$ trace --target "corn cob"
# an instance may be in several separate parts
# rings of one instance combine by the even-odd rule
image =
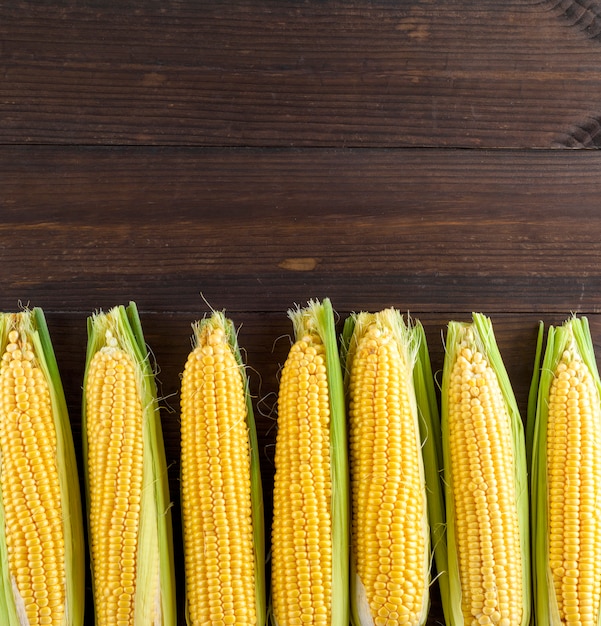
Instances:
[[[528,523],[528,497],[523,426],[511,387],[496,344],[490,319],[475,313],[472,324],[451,322],[448,327],[442,389],[442,430],[445,473],[449,594],[442,597],[449,626],[495,624],[499,626],[522,626],[529,623],[530,611]]]
[[[132,302],[127,309],[121,306],[91,316],[88,321],[88,345],[84,386],[82,425],[93,593],[97,625],[123,626],[144,625],[167,626],[175,623],[174,578],[170,507],[165,456],[154,380],[136,308]]]
[[[216,312],[193,325],[194,347],[189,355],[182,378],[181,393],[181,490],[186,583],[186,615],[188,624],[243,624],[261,626],[265,624],[264,535],[263,510],[257,439],[247,380],[243,369],[233,325],[222,313]]]
[[[311,301],[306,308],[288,312],[295,330],[295,340],[282,371],[278,402],[278,428],[276,441],[272,539],[272,621],[277,626],[289,626],[300,624],[349,626],[348,595],[348,539],[349,511],[344,392],[332,309],[329,299],[321,302]]]
[[[405,324],[400,314],[392,308],[375,314],[361,313],[347,318],[343,336],[346,353],[346,384],[348,401],[352,507],[351,560],[351,606],[353,623],[359,626],[393,626],[399,624],[418,626],[423,625],[428,615],[431,553],[428,519],[428,496],[422,451],[423,444],[432,486],[430,506],[438,509],[437,541],[442,529],[442,499],[439,480],[436,438],[433,431],[437,416],[433,385],[423,330],[420,324]]]
[[[83,619],[84,573],[83,525],[79,487],[72,436],[62,387],[43,312],[37,308],[16,314],[0,313],[0,495],[0,570],[2,582],[0,593],[0,623],[9,626],[44,624],[63,626],[81,624]]]
[[[534,540],[534,575],[535,613],[538,624],[577,626],[597,626],[601,620],[600,602],[601,594],[601,440],[601,387],[587,318],[572,317],[560,327],[550,327],[539,382],[539,390],[534,418],[532,453],[532,524]]]

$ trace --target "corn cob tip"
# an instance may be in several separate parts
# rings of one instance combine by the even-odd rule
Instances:
[[[304,309],[297,308],[288,312],[294,328],[295,339],[282,370],[278,400],[278,427],[276,445],[272,534],[272,621],[277,624],[305,622],[330,626],[348,626],[348,508],[346,450],[343,386],[331,303],[325,298],[322,302],[310,301]]]
[[[522,422],[495,340],[490,319],[480,314],[474,314],[472,324],[451,322],[448,330],[443,377],[442,402],[443,449],[445,460],[449,578],[450,591],[446,600],[448,614],[459,623],[522,625],[528,623],[530,612],[526,458]]]
[[[601,544],[596,520],[599,512],[597,503],[601,500],[601,470],[597,461],[601,445],[601,388],[587,319],[571,316],[562,326],[549,328],[538,388],[532,451],[532,521],[535,534],[534,569],[536,618],[539,623],[597,625],[600,613],[601,575],[598,565],[601,558]]]
[[[37,623],[68,624],[81,620],[83,612],[83,533],[75,455],[62,387],[43,312],[36,308],[18,313],[0,313],[0,492],[0,572],[3,582],[0,598],[0,614],[9,625]]]
[[[182,511],[186,581],[186,618],[189,623],[242,623],[263,624],[265,617],[262,501],[256,436],[247,383],[232,322],[221,312],[215,312],[193,324],[193,348],[188,357],[182,377],[181,394],[181,477]]]
[[[353,555],[354,587],[352,600],[355,619],[360,625],[396,623],[402,620],[407,624],[418,626],[424,622],[429,602],[430,547],[425,477],[422,457],[418,411],[413,379],[416,354],[416,338],[399,313],[392,308],[374,314],[362,313],[357,316],[351,343],[351,354],[347,361],[348,379],[349,429],[352,507],[353,511],[351,550]]]
[[[97,624],[117,624],[135,621],[169,625],[173,623],[175,611],[172,537],[166,464],[155,384],[136,307],[132,302],[128,307],[118,306],[105,313],[98,312],[88,318],[88,343],[82,405],[82,430],[86,492],[89,516],[90,558],[93,594]]]

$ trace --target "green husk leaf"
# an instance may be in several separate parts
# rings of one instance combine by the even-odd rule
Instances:
[[[17,329],[20,335],[31,343],[35,358],[47,381],[50,393],[57,446],[57,453],[65,545],[65,561],[66,585],[65,614],[62,624],[66,626],[81,624],[83,620],[84,604],[84,581],[85,555],[82,510],[77,466],[70,423],[61,380],[46,321],[42,309],[36,308],[18,313],[0,313],[0,354],[5,351],[10,330]],[[9,575],[4,520],[4,510],[0,491],[0,567],[2,583],[0,594],[0,623],[10,626],[20,626],[26,623],[26,617],[20,617],[13,590],[17,592]]]
[[[440,418],[434,380],[425,332],[421,324],[418,320],[415,325],[415,331],[418,351],[414,373],[414,381],[418,410],[420,414],[420,428],[427,489],[428,509],[432,548],[434,555],[438,582],[441,598],[449,596],[448,559],[446,541],[446,524],[444,496],[441,479],[443,454]],[[443,611],[447,603],[443,603]]]
[[[344,321],[342,334],[340,340],[340,358],[343,371],[343,382],[345,397],[345,410],[348,410],[348,389],[351,363],[355,353],[356,341],[355,329],[357,325],[357,320],[360,314],[352,313]],[[359,614],[358,605],[360,603],[364,604],[366,599],[358,587],[355,558],[352,543],[349,535],[349,582],[350,588],[349,607],[351,624],[355,626],[360,623],[361,619]],[[349,483],[349,532],[351,532],[352,522],[352,502]]]
[[[449,593],[447,597],[442,596],[442,602],[446,603],[445,614],[449,626],[462,626],[464,622],[461,606],[461,584],[459,573],[455,531],[455,509],[452,485],[452,473],[449,466],[450,460],[448,423],[449,401],[449,381],[453,365],[457,357],[457,348],[464,337],[471,335],[475,347],[483,353],[496,374],[509,417],[512,437],[515,466],[516,501],[520,535],[520,545],[522,553],[522,587],[525,591],[522,600],[522,620],[518,626],[525,626],[529,623],[531,611],[529,537],[528,492],[525,441],[523,424],[511,385],[496,342],[491,320],[480,313],[472,313],[472,324],[451,321],[448,326],[442,386],[442,431],[447,530],[447,541],[449,584]]]
[[[99,312],[88,318],[88,340],[82,409],[82,433],[87,505],[89,511],[90,503],[88,472],[88,453],[86,403],[86,386],[90,363],[96,352],[113,343],[130,355],[137,370],[138,387],[144,413],[143,420],[143,481],[137,562],[136,595],[134,609],[134,626],[152,623],[168,626],[176,623],[175,581],[171,513],[171,503],[169,498],[167,468],[157,395],[156,383],[135,302],[130,302],[128,307],[117,306],[105,313]]]
[[[228,339],[242,373],[245,384],[245,395],[247,411],[247,424],[249,432],[249,437],[251,457],[251,500],[254,537],[255,561],[255,586],[257,625],[262,626],[266,623],[266,593],[264,508],[258,440],[248,376],[246,374],[244,365],[235,330],[231,320],[227,324],[228,332]]]
[[[352,343],[352,340],[356,324],[358,315],[357,313],[352,313],[344,320],[343,329],[340,339],[340,356],[341,366],[343,370],[343,382],[346,396],[349,381],[350,371],[350,363],[354,355],[354,349],[356,345],[356,341]]]
[[[327,376],[330,398],[330,444],[332,489],[331,504],[332,532],[332,593],[331,626],[349,626],[349,599],[348,595],[349,573],[349,543],[350,509],[346,428],[344,390],[335,325],[334,313],[330,300],[326,298],[321,301],[311,300],[305,308],[297,308],[288,312],[297,339],[309,331],[318,333],[325,347]],[[272,621],[278,625],[272,613]]]
[[[544,334],[544,323],[541,321],[538,326],[538,330],[532,379],[529,390],[526,426],[526,443],[527,467],[531,469],[532,457],[532,451],[536,414],[540,376],[540,371]]]
[[[253,543],[255,555],[255,594],[256,622],[257,626],[264,626],[267,618],[266,601],[265,548],[265,535],[264,508],[258,440],[249,382],[238,341],[237,335],[233,322],[225,316],[225,312],[215,311],[210,315],[193,324],[193,345],[197,345],[199,336],[205,326],[219,327],[225,331],[228,343],[239,367],[244,384],[244,388],[246,408],[246,422],[248,431],[250,450],[251,511],[253,528]],[[190,623],[187,604],[186,600],[186,621]]]
[[[350,509],[348,475],[347,440],[344,392],[343,382],[335,324],[334,314],[330,300],[326,298],[322,301],[321,306],[316,303],[309,303],[317,322],[317,330],[321,337],[326,349],[327,376],[330,393],[331,413],[330,440],[332,488],[332,545],[333,549],[332,560],[332,626],[347,626],[349,622],[348,582],[349,578],[349,545]]]
[[[598,402],[601,397],[601,386],[588,319],[584,317],[573,316],[558,327],[550,326],[547,333],[547,340],[538,385],[538,394],[533,432],[531,484],[531,519],[533,538],[533,590],[535,601],[535,616],[537,624],[553,626],[562,625],[556,598],[552,588],[552,576],[548,561],[549,548],[548,544],[547,459],[546,455],[549,393],[556,369],[564,351],[569,348],[579,353],[592,376],[597,390]],[[596,623],[601,625],[601,610],[597,617]]]

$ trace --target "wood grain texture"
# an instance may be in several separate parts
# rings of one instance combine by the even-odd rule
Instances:
[[[88,0],[84,2],[5,2],[0,7],[0,143],[263,146],[380,147],[424,146],[439,147],[572,147],[601,111],[599,3],[562,1],[424,0],[329,2],[237,0],[229,3],[191,0],[103,2]]]
[[[392,304],[418,313],[451,310],[598,312],[601,308],[601,214],[598,209],[601,155],[595,152],[429,151],[363,151],[186,150],[178,149],[7,147],[0,149],[3,217],[0,227],[2,265],[1,297],[7,307],[26,300],[53,310],[89,309],[132,298],[149,311],[196,311],[203,295],[214,307],[238,311],[283,311],[296,302],[327,295],[343,310]]]

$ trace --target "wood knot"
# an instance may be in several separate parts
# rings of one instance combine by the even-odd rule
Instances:
[[[556,139],[555,145],[559,147],[576,148],[586,148],[597,149],[601,148],[601,117],[591,117],[583,122],[575,125],[563,135]]]
[[[315,269],[319,263],[320,259],[312,257],[292,257],[283,260],[278,265],[280,268],[292,271],[311,271]]]
[[[601,40],[601,0],[541,0],[538,4],[548,7],[548,9],[567,21],[568,25],[575,28],[584,34],[587,38],[599,41]]]

